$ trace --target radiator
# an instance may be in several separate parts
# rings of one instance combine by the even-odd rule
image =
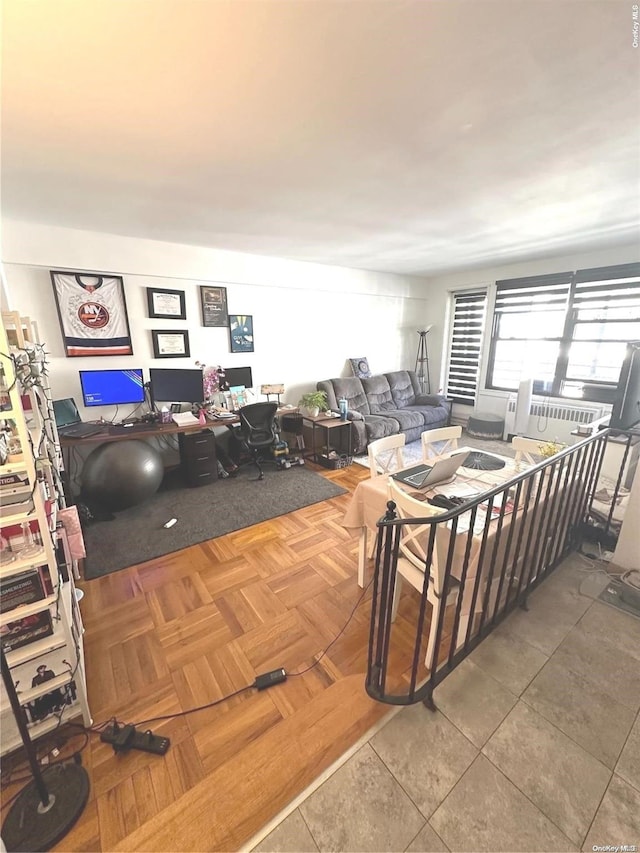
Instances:
[[[568,444],[575,442],[577,438],[570,433],[578,426],[588,424],[610,413],[610,406],[595,404],[580,404],[538,397],[532,397],[529,413],[528,425],[525,435],[534,439],[551,440],[555,439]],[[509,396],[505,419],[504,440],[515,434],[515,418],[518,397],[514,394]]]

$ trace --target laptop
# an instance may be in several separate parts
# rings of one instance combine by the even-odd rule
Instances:
[[[393,474],[392,477],[398,481],[413,488],[426,489],[443,482],[452,480],[457,470],[464,462],[468,456],[468,452],[463,452],[447,458],[437,461],[431,466],[423,463]]]
[[[73,437],[80,438],[98,434],[104,431],[104,426],[101,424],[83,423],[73,398],[67,398],[59,400],[54,400],[53,403],[55,419],[59,435],[66,437]]]

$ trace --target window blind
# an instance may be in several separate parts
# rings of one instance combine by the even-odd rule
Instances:
[[[640,317],[640,264],[629,264],[613,267],[607,267],[577,271],[575,278],[575,289],[573,295],[573,306],[579,311],[592,309],[595,319],[601,312],[606,320],[617,319],[627,320]],[[607,317],[606,313],[620,313],[620,317]]]
[[[456,402],[468,405],[474,405],[476,398],[479,374],[480,358],[487,298],[486,290],[470,292],[453,293],[453,320],[446,388],[447,396]]]
[[[572,276],[571,272],[562,273],[542,276],[496,281],[496,292],[495,314],[520,313],[529,313],[539,311],[563,310],[566,305]]]

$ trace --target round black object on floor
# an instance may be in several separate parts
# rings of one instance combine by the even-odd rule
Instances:
[[[506,419],[502,417],[489,413],[474,412],[469,418],[466,431],[469,436],[484,439],[502,439]]]
[[[480,451],[471,451],[462,465],[463,468],[479,470],[499,470],[505,466],[505,461],[496,457]]]
[[[50,806],[44,809],[34,781],[25,787],[11,807],[2,827],[1,837],[8,851],[48,851],[63,838],[76,822],[84,809],[88,799],[90,786],[87,772],[80,764],[68,763],[45,768],[41,773],[50,797]]]

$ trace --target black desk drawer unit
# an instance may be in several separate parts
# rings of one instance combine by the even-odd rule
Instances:
[[[186,481],[188,486],[198,486],[207,484],[217,479],[217,466],[216,447],[214,434],[208,430],[200,433],[183,434],[179,435],[180,458]]]

